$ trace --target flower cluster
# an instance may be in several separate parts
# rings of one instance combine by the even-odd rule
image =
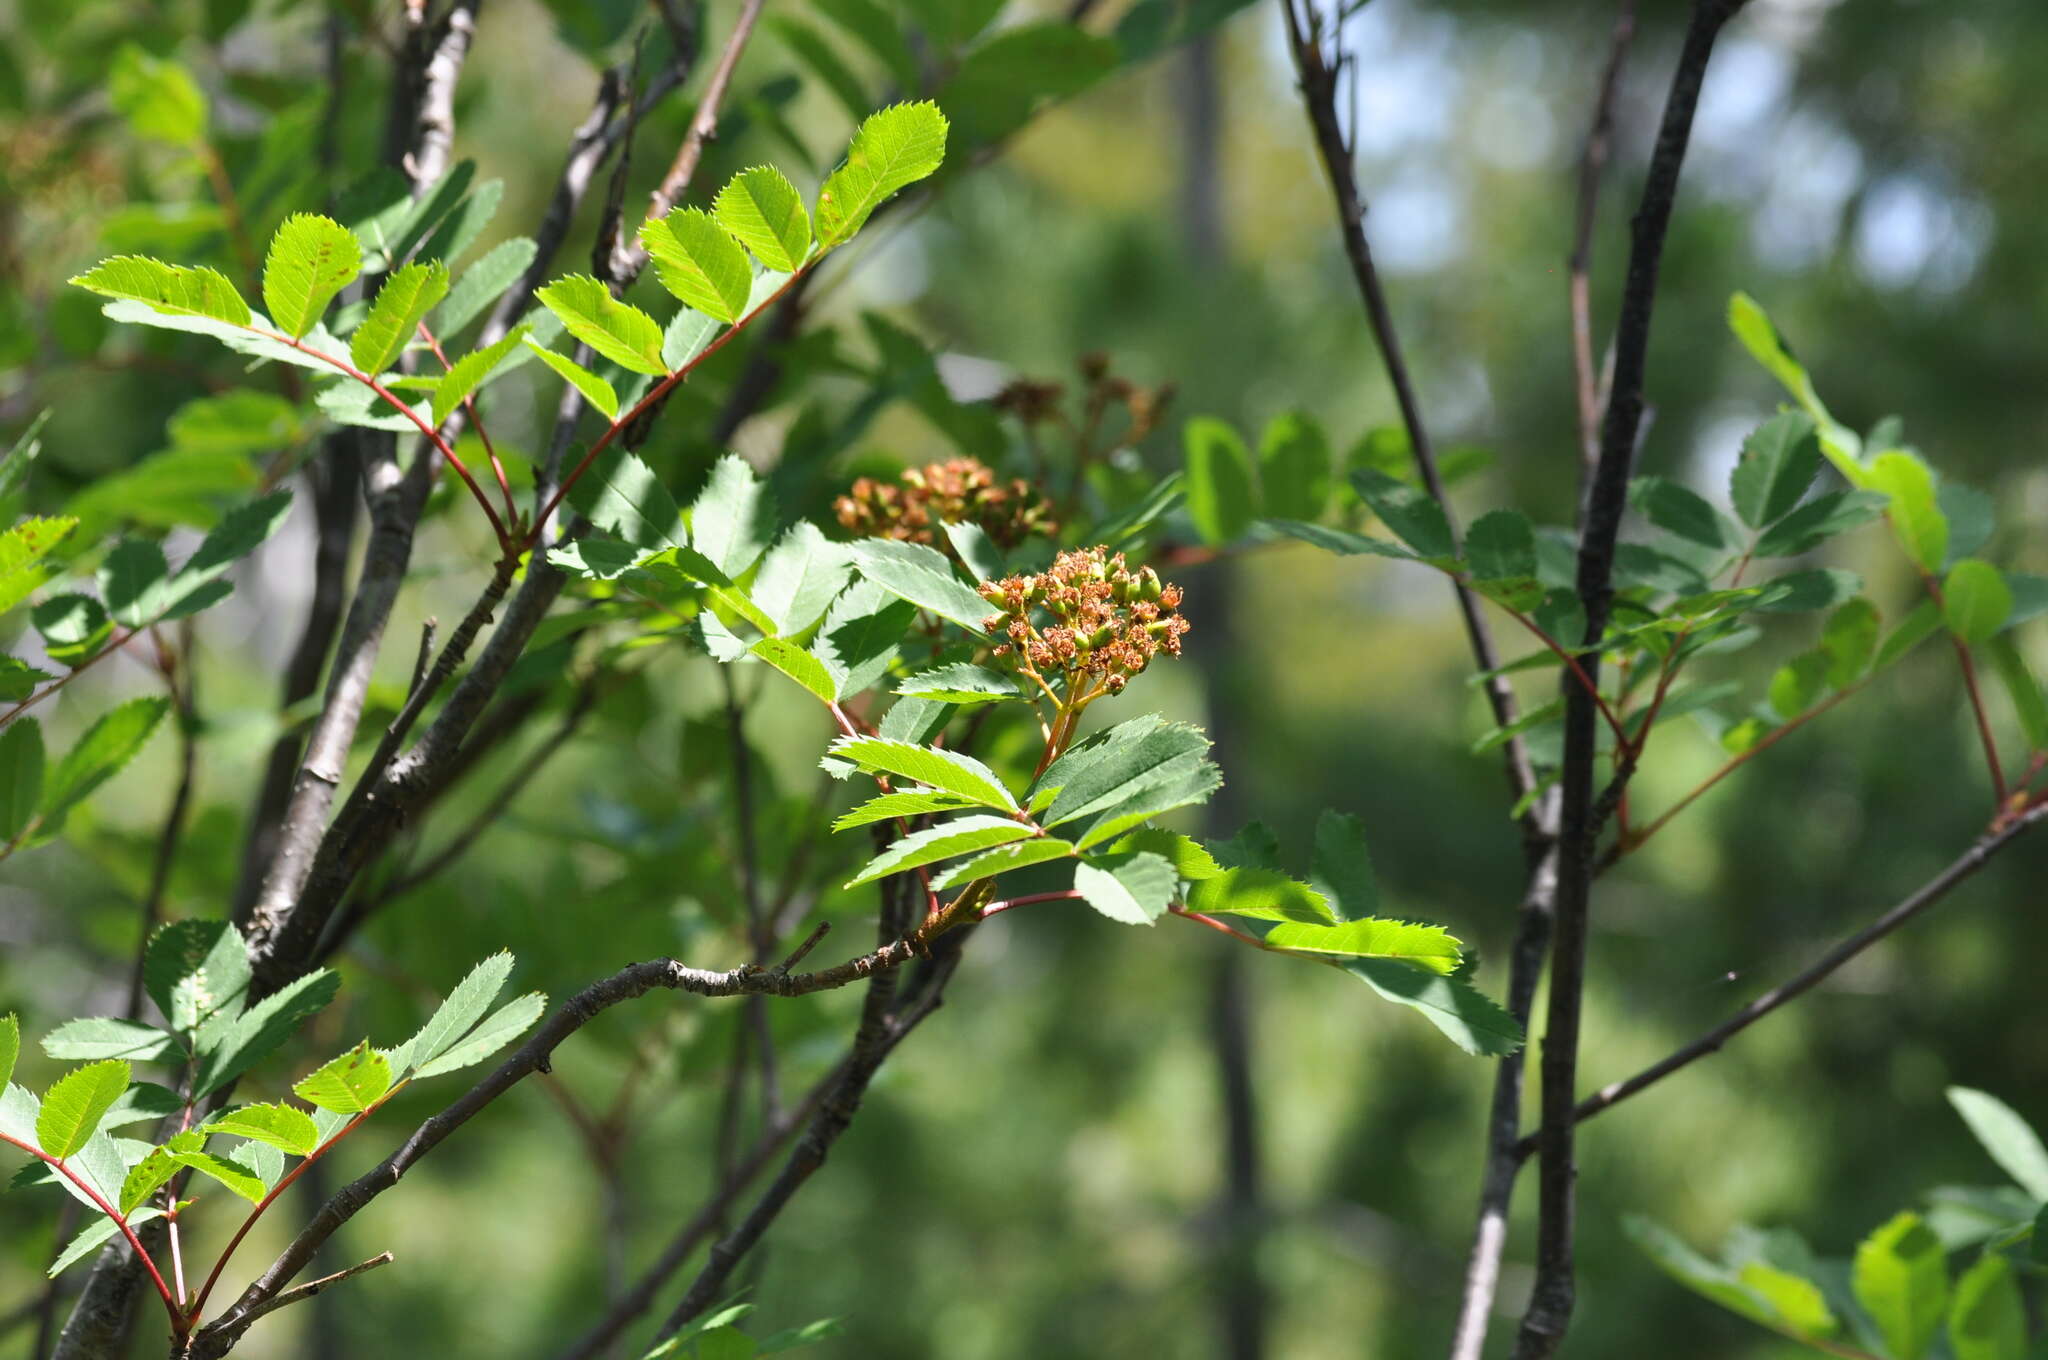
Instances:
[[[975,459],[959,458],[903,471],[899,485],[862,477],[833,505],[840,524],[857,537],[882,537],[945,547],[939,526],[944,522],[977,524],[1000,548],[1013,548],[1031,534],[1052,534],[1057,527],[1043,498],[1020,478],[1001,484],[992,470]]]
[[[1190,624],[1177,612],[1183,595],[1179,586],[1164,583],[1150,566],[1131,572],[1122,555],[1097,547],[1063,552],[1045,573],[1012,576],[980,585],[978,593],[999,611],[984,620],[984,628],[1007,639],[994,650],[997,657],[1015,656],[1017,666],[1041,679],[1062,677],[1070,699],[1119,692],[1161,651],[1178,656]],[[1035,614],[1049,620],[1042,629],[1034,622]]]

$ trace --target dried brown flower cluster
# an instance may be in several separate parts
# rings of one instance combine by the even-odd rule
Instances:
[[[1069,699],[1121,691],[1161,651],[1178,656],[1190,624],[1176,612],[1183,596],[1179,585],[1164,584],[1150,566],[1132,572],[1122,556],[1097,547],[1061,553],[1047,572],[1007,577],[980,585],[979,593],[1000,611],[986,618],[983,627],[1008,639],[995,650],[996,657],[1016,656],[1018,666],[1041,679],[1064,677]],[[1033,622],[1034,612],[1051,619],[1042,629]]]
[[[1177,389],[1170,383],[1147,389],[1113,373],[1108,355],[1093,353],[1082,356],[1077,365],[1084,383],[1082,419],[1076,433],[1092,444],[1103,413],[1116,404],[1126,411],[1127,427],[1116,437],[1116,445],[1135,445],[1153,431]],[[1067,389],[1057,382],[1020,379],[1004,387],[993,399],[995,409],[1013,415],[1028,428],[1050,422],[1071,425],[1061,406]]]
[[[840,524],[855,536],[889,538],[944,547],[940,526],[942,522],[975,523],[1001,548],[1013,548],[1031,534],[1052,534],[1057,527],[1043,498],[1020,478],[1001,484],[992,470],[975,459],[958,458],[904,471],[897,485],[864,477],[855,481],[848,495],[837,498],[834,508]]]

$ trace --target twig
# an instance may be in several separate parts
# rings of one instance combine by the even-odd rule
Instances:
[[[633,965],[588,987],[561,1005],[520,1049],[450,1106],[425,1121],[388,1159],[334,1195],[291,1244],[228,1311],[195,1335],[194,1360],[223,1356],[246,1329],[249,1310],[278,1293],[306,1265],[323,1242],[374,1198],[394,1185],[408,1168],[525,1076],[550,1070],[553,1049],[603,1010],[661,988],[708,997],[800,996],[833,989],[892,971],[927,954],[941,931],[922,926],[917,932],[825,969],[793,975],[749,963],[723,972],[694,968],[668,958]]]
[[[1560,798],[1560,850],[1549,1002],[1542,1049],[1541,1163],[1536,1279],[1514,1351],[1515,1360],[1549,1360],[1563,1340],[1575,1303],[1573,1117],[1587,946],[1587,914],[1599,827],[1594,800],[1597,707],[1582,683],[1567,682]],[[1585,645],[1595,645],[1604,633],[1612,605],[1614,555],[1643,410],[1646,360],[1661,259],[1702,82],[1719,31],[1746,0],[1697,0],[1672,82],[1637,213],[1616,338],[1613,388],[1606,406],[1598,461],[1588,487],[1578,554],[1577,586],[1587,622]],[[1597,685],[1601,660],[1597,650],[1586,655],[1586,676]]]
[[[667,173],[650,195],[646,217],[650,220],[665,217],[687,191],[703,154],[704,145],[716,136],[721,109],[737,66],[764,6],[764,0],[745,0],[705,87],[696,111]],[[612,254],[614,276],[632,279],[645,267],[649,257],[636,235],[623,235]]]
[[[1594,107],[1594,114],[1579,160],[1577,211],[1573,248],[1568,260],[1572,350],[1584,465],[1582,475],[1588,485],[1598,460],[1602,399],[1593,354],[1590,283],[1591,248],[1597,219],[1600,184],[1610,155],[1614,107],[1618,91],[1620,74],[1634,33],[1636,0],[1623,0],[1610,39],[1609,51]]]
[[[2048,819],[2048,803],[2037,804],[1986,834],[1937,875],[1864,928],[1847,937],[1791,979],[1754,1000],[1718,1026],[1631,1077],[1609,1085],[1578,1103],[1572,1111],[1573,1122],[1583,1122],[1723,1047],[1728,1040],[1768,1014],[1803,995],[1855,957],[1943,899],[2031,827]],[[1539,1140],[1532,1135],[1517,1142],[1517,1154],[1525,1158],[1536,1150]]]
[[[251,1311],[249,1320],[253,1321],[281,1308],[310,1299],[336,1284],[390,1263],[395,1259],[393,1253],[386,1251],[377,1256],[324,1277],[293,1288],[282,1293]]]

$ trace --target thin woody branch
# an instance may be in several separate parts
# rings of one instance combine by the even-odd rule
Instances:
[[[676,990],[707,997],[775,996],[794,997],[837,988],[896,969],[927,954],[948,923],[941,922],[831,967],[798,975],[749,963],[729,970],[703,970],[667,958],[633,965],[587,988],[561,1005],[528,1042],[457,1101],[427,1120],[384,1162],[332,1196],[292,1243],[224,1315],[195,1334],[192,1355],[198,1360],[226,1355],[252,1320],[251,1311],[278,1294],[310,1261],[323,1242],[379,1194],[395,1186],[407,1169],[527,1075],[550,1070],[554,1048],[602,1011],[655,990]]]
[[[1587,950],[1587,915],[1602,813],[1594,792],[1598,709],[1585,684],[1564,682],[1565,722],[1560,799],[1560,848],[1549,1000],[1542,1049],[1541,1165],[1536,1280],[1514,1352],[1516,1360],[1547,1360],[1563,1341],[1575,1302],[1574,1216],[1575,1212],[1574,1105]],[[1696,0],[1633,224],[1633,241],[1616,336],[1614,380],[1604,415],[1598,461],[1587,489],[1578,555],[1577,588],[1588,623],[1583,644],[1592,648],[1603,635],[1611,612],[1615,550],[1644,407],[1647,353],[1662,256],[1700,92],[1718,33],[1746,0]],[[1596,649],[1585,656],[1586,676],[1597,686],[1601,658]]]
[[[1807,993],[1851,960],[1937,904],[2033,826],[2048,819],[2048,803],[2038,803],[1985,835],[1932,879],[1862,929],[1846,937],[1801,972],[1743,1007],[1727,1020],[1629,1078],[1608,1085],[1578,1103],[1571,1112],[1574,1122],[1584,1122],[1695,1062],[1720,1050],[1730,1039],[1769,1014]],[[1524,1158],[1537,1150],[1538,1140],[1533,1134],[1516,1143],[1517,1154]]]

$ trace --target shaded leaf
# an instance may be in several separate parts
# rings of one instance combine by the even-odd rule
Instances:
[[[419,1079],[426,1079],[460,1069],[484,1060],[504,1047],[532,1026],[546,1010],[546,999],[543,993],[536,992],[523,995],[508,1002],[484,1020],[471,1032],[432,1061],[421,1065],[415,1074]]]
[[[1033,835],[1031,827],[1010,818],[983,814],[963,817],[901,837],[879,854],[843,886],[849,888],[947,858],[984,850]]]
[[[1207,416],[1190,419],[1184,427],[1184,484],[1188,514],[1203,542],[1215,547],[1232,543],[1244,535],[1257,513],[1257,494],[1253,479],[1251,455],[1237,431],[1226,422]]]
[[[1113,920],[1128,924],[1152,925],[1170,906],[1179,883],[1172,865],[1162,857],[1144,850],[1091,857],[1076,864],[1074,886],[1092,908]]]

